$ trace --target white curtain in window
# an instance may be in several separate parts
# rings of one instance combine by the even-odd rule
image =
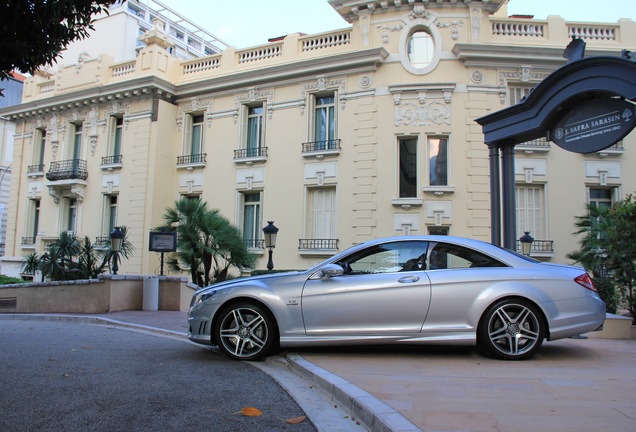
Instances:
[[[336,239],[336,192],[335,188],[318,188],[310,190],[309,209],[309,230],[308,237],[314,239]]]
[[[544,231],[544,200],[543,187],[539,186],[527,186],[517,186],[516,191],[517,234],[517,238],[521,237],[528,230],[535,239],[540,239],[545,238]]]

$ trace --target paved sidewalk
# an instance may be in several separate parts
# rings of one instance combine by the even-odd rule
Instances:
[[[328,348],[297,350],[293,353],[283,353],[262,365],[264,370],[278,364],[294,371],[313,386],[322,388],[333,401],[350,410],[352,416],[372,431],[484,431],[533,432],[537,430],[589,432],[608,430],[615,432],[636,432],[636,340],[570,339],[545,343],[538,355],[531,360],[519,362],[500,361],[483,357],[471,348],[438,347],[360,348]],[[187,333],[187,316],[185,312],[161,311],[125,311],[100,315],[80,316],[78,320],[116,324],[181,337]],[[358,426],[342,430],[360,430]]]

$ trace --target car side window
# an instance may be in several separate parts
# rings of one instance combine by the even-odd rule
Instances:
[[[407,271],[417,271],[426,269],[426,258],[428,246],[428,242],[418,241],[400,241],[379,245],[359,252],[348,257],[344,260],[338,263],[345,269],[345,274],[356,275],[385,273]]]
[[[428,260],[430,270],[445,269],[477,268],[481,267],[505,267],[506,265],[495,259],[480,252],[461,246],[440,242],[431,244]]]

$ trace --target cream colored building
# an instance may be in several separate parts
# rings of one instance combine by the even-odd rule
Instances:
[[[388,0],[330,1],[332,5],[352,26],[314,35],[291,34],[279,41],[243,50],[228,47],[218,54],[185,61],[174,58],[169,51],[172,42],[160,22],[142,36],[145,45],[134,59],[116,62],[108,55],[86,58],[51,75],[36,75],[25,83],[23,104],[0,112],[15,123],[16,132],[11,199],[3,274],[16,274],[20,257],[32,251],[42,252],[48,242],[67,229],[94,238],[106,237],[114,224],[128,226],[135,256],[121,264],[120,273],[156,274],[160,256],[148,250],[149,231],[162,223],[164,210],[182,197],[200,197],[235,223],[259,258],[257,268],[265,268],[267,255],[262,247],[262,228],[271,220],[280,230],[274,256],[275,268],[300,269],[363,240],[382,236],[439,233],[490,240],[489,161],[482,131],[475,119],[517,102],[548,74],[566,63],[562,52],[573,36],[585,38],[588,55],[619,55],[622,49],[636,50],[636,24],[628,18],[615,23],[569,23],[554,15],[545,20],[508,18],[504,0],[459,2],[451,1]],[[515,147],[518,234],[529,231],[536,240],[532,256],[555,262],[567,262],[566,254],[578,248],[573,223],[588,202],[610,203],[636,190],[634,133],[619,144],[600,153],[582,155],[567,152],[549,142],[537,141]]]

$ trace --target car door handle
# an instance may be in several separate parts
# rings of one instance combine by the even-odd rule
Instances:
[[[420,278],[416,276],[406,276],[399,279],[398,282],[403,283],[413,283],[418,282]]]

